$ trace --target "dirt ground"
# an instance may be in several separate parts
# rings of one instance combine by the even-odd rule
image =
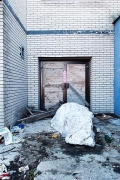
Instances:
[[[82,146],[76,145],[67,144],[62,136],[52,128],[50,126],[50,119],[42,120],[34,123],[26,124],[25,127],[24,132],[17,134],[21,138],[21,142],[17,144],[5,146],[4,144],[0,144],[0,163],[5,163],[9,172],[11,173],[10,179],[13,180],[75,180],[120,180],[120,126],[116,126],[109,123],[105,119],[101,120],[93,117],[94,131],[96,135],[95,138],[96,143],[95,147]],[[105,141],[105,134],[110,132],[112,136],[112,140],[110,144]],[[25,171],[19,172],[19,168],[27,165],[29,166],[29,170]],[[95,131],[99,127],[99,132]],[[52,136],[55,134],[57,137]]]

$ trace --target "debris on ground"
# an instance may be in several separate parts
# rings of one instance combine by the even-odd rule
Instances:
[[[43,111],[44,110],[38,110],[33,108],[35,107],[26,107],[24,115],[25,116],[21,119],[17,120],[17,123],[21,122],[28,123],[29,123],[41,120],[43,119],[52,117],[54,114],[55,116],[55,114],[57,110],[63,103],[62,101],[59,101],[59,103],[57,103],[54,105],[49,107]]]
[[[57,138],[59,136],[57,134],[53,134],[52,137],[53,138]]]
[[[8,177],[6,175],[6,179],[9,178],[11,180],[73,180],[77,179],[80,180],[98,180],[119,180],[120,174],[120,131],[119,126],[113,125],[106,121],[101,120],[94,117],[92,120],[94,129],[95,137],[95,146],[93,147],[88,146],[84,145],[77,145],[66,143],[64,137],[49,125],[51,125],[51,118],[50,118],[32,123],[26,123],[23,132],[19,132],[19,136],[21,137],[21,142],[16,144],[11,144],[7,146],[0,144],[0,165],[4,164],[6,166],[7,170]],[[105,137],[106,134],[110,136],[112,139],[111,143],[106,142]],[[53,135],[57,135],[57,138],[52,138]],[[23,171],[19,172],[19,168],[22,168]]]
[[[5,164],[1,164],[0,167],[0,180],[6,179],[4,180],[10,179],[10,175],[8,171],[7,170],[7,166],[6,168]]]
[[[13,143],[12,137],[12,133],[10,131],[7,127],[4,127],[0,129],[0,135],[4,137],[5,145],[9,145],[9,144]]]
[[[15,150],[15,147],[11,147],[13,148],[8,149],[4,151],[4,150],[0,152],[0,154],[8,153],[8,152],[13,150],[14,148]]]
[[[107,120],[113,117],[110,115],[103,114],[101,115],[96,115],[96,118],[103,120]]]
[[[12,130],[10,130],[6,127],[1,128],[0,131],[0,144],[4,142],[6,146],[7,145],[17,143],[18,143],[22,140],[18,139],[20,138],[16,136],[16,133],[23,132],[23,125],[18,124],[20,125],[18,126],[14,126],[10,129]],[[2,139],[3,138],[5,139]]]
[[[2,144],[4,140],[3,136],[1,134],[0,136],[0,144]]]
[[[39,113],[37,113],[33,115],[27,117],[19,120],[16,121],[18,122],[23,122],[30,123],[41,120],[45,118],[51,117],[52,116],[56,113],[56,109],[52,110]]]
[[[106,134],[105,135],[105,139],[107,143],[111,143],[112,139],[112,136],[110,132]]]
[[[51,121],[51,126],[65,137],[65,141],[68,143],[72,144],[85,145],[93,147],[95,146],[94,134],[93,129],[93,125],[92,121],[93,113],[89,111],[89,109],[88,108],[83,106],[76,103],[65,103],[67,104],[63,104],[57,111],[55,115]]]
[[[24,172],[25,173],[28,169],[29,171],[29,166],[27,165],[19,168],[19,172]]]
[[[14,126],[9,130],[13,133],[11,134],[16,133],[23,132],[24,128],[24,124],[20,123],[22,124],[19,124],[15,126]]]
[[[29,107],[26,107],[27,112],[29,115],[33,115],[33,114]]]

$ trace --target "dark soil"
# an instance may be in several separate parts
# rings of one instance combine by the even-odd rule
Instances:
[[[15,171],[11,176],[10,180],[33,180],[34,176],[34,173],[37,167],[40,162],[46,159],[55,159],[58,157],[54,156],[54,150],[56,149],[64,154],[71,156],[78,157],[76,156],[81,156],[85,154],[101,154],[104,146],[104,143],[103,138],[100,133],[96,133],[96,146],[94,147],[83,146],[67,144],[64,139],[60,134],[56,137],[58,138],[52,138],[52,135],[55,133],[49,133],[43,132],[41,133],[32,135],[28,135],[25,137],[25,141],[22,143],[22,147],[20,151],[20,157],[17,157],[15,161],[13,162],[11,162],[10,167],[9,165],[8,170],[11,170]],[[19,167],[25,166],[27,165],[29,166],[29,170],[25,172],[21,172],[21,174],[18,170]]]
[[[114,163],[112,164],[114,172],[119,173],[120,175],[120,164],[116,163]]]

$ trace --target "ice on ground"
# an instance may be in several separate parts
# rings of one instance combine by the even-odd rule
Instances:
[[[116,119],[109,119],[108,122],[114,125],[119,126],[120,126],[120,119],[114,118]]]

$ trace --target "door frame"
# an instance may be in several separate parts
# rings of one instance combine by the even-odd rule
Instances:
[[[39,101],[39,107],[41,110],[45,110],[45,102],[44,95],[43,78],[43,67],[42,62],[45,61],[62,62],[66,62],[66,66],[65,67],[67,72],[67,64],[85,64],[85,98],[88,103],[90,103],[90,63],[91,57],[40,57],[38,58],[39,60],[39,98],[40,96]],[[67,89],[63,90],[63,97],[65,104],[67,101]]]

